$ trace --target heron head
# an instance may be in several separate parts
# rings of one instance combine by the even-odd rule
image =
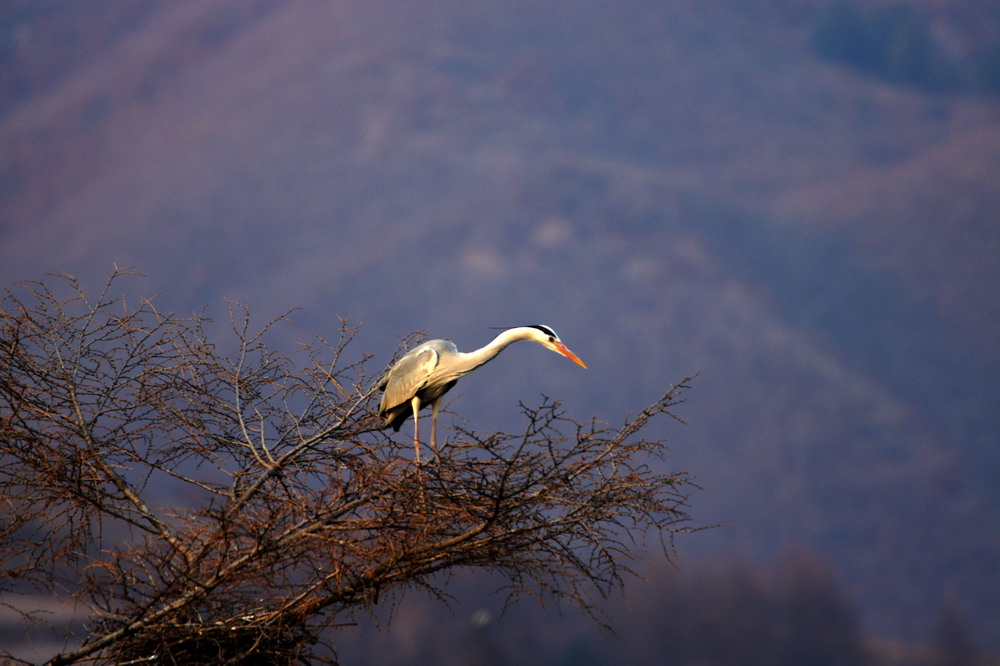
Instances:
[[[537,342],[547,348],[571,360],[586,369],[587,365],[566,346],[552,328],[546,325],[539,324],[530,326],[537,333],[532,337]]]

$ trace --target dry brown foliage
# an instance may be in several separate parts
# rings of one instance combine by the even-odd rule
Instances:
[[[237,345],[228,355],[206,340],[205,319],[164,315],[147,299],[132,305],[110,294],[126,272],[116,270],[97,299],[90,299],[70,275],[58,279],[63,298],[43,283],[25,283],[6,291],[0,316],[0,500],[6,507],[0,533],[0,593],[16,607],[16,594],[27,591],[75,599],[89,615],[76,643],[48,663],[290,663],[333,653],[336,628],[356,613],[417,586],[443,596],[441,572],[469,566],[503,573],[512,599],[527,595],[573,602],[594,613],[598,597],[620,584],[634,553],[651,531],[669,549],[672,536],[683,528],[689,479],[683,474],[661,474],[649,465],[666,447],[639,437],[649,420],[668,411],[685,387],[683,382],[619,427],[572,421],[552,400],[523,410],[528,421],[522,433],[481,435],[458,427],[430,464],[413,465],[409,437],[394,441],[380,430],[368,355],[352,361],[345,352],[357,329],[343,323],[335,342],[320,339],[289,357],[271,350],[262,339],[268,328],[253,332],[245,308],[231,307]]]

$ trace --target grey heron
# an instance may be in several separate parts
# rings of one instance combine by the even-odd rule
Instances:
[[[424,342],[406,353],[383,377],[378,386],[383,392],[378,412],[384,422],[383,427],[391,427],[398,432],[406,419],[412,415],[414,420],[414,438],[415,462],[420,463],[419,410],[428,404],[432,406],[431,448],[436,452],[436,429],[442,398],[456,383],[458,379],[493,359],[511,343],[522,340],[534,341],[586,368],[586,364],[566,347],[552,328],[545,325],[531,325],[507,329],[498,335],[487,345],[473,352],[459,352],[455,344],[447,340],[437,339]]]

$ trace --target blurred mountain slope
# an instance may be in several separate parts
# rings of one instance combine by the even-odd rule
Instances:
[[[142,16],[106,2],[83,23],[61,2],[44,5],[49,14],[11,15],[20,86],[6,86],[0,129],[0,275],[5,283],[65,270],[94,281],[114,263],[139,267],[167,310],[220,309],[223,296],[247,302],[261,320],[301,306],[291,338],[329,329],[337,313],[365,321],[359,343],[387,358],[401,335],[420,328],[473,348],[492,337],[488,327],[540,321],[553,325],[592,368],[586,376],[535,349],[514,349],[458,386],[452,406],[477,428],[517,429],[517,399],[533,402],[540,392],[565,398],[572,414],[617,418],[689,373],[702,372],[681,414],[692,426],[663,430],[675,443],[676,461],[698,475],[706,491],[693,499],[697,520],[734,525],[690,540],[697,553],[734,549],[769,559],[794,542],[819,548],[836,562],[880,631],[920,632],[944,595],[954,593],[978,613],[983,636],[998,628],[995,570],[1000,554],[996,405],[1000,298],[995,295],[1000,121],[991,98],[921,93],[872,80],[820,59],[809,49],[810,3],[665,2],[299,2],[214,0],[200,3],[152,3]],[[51,71],[25,71],[32,50],[57,51]],[[35,37],[53,24],[81,31],[75,43]]]

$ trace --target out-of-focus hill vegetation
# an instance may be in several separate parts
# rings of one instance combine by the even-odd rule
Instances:
[[[990,94],[1000,92],[1000,47],[997,43],[996,26],[1000,13],[995,6],[948,3],[880,3],[851,0],[831,0],[823,5],[812,26],[812,45],[819,55],[858,71],[893,84],[934,92],[974,92]]]
[[[868,630],[920,639],[946,598],[959,598],[982,640],[999,635],[1000,469],[998,434],[1000,299],[996,294],[1000,213],[1000,122],[991,55],[1000,43],[1000,19],[991,2],[845,2],[706,0],[526,3],[461,0],[302,2],[49,2],[10,0],[0,7],[0,277],[5,283],[65,270],[93,280],[113,263],[138,265],[167,310],[219,309],[223,296],[247,301],[262,319],[297,306],[301,334],[330,327],[337,312],[365,321],[358,343],[388,357],[399,336],[420,328],[469,348],[487,342],[491,326],[537,321],[551,323],[592,368],[584,378],[518,347],[459,386],[453,406],[477,428],[516,428],[517,399],[563,396],[574,414],[620,415],[692,371],[702,372],[683,414],[691,426],[665,433],[675,440],[675,465],[691,469],[706,490],[692,500],[699,522],[732,524],[678,544],[690,560],[735,551],[768,563],[796,543],[823,554],[859,601]],[[842,42],[844,16],[876,27],[903,45],[856,59]]]

